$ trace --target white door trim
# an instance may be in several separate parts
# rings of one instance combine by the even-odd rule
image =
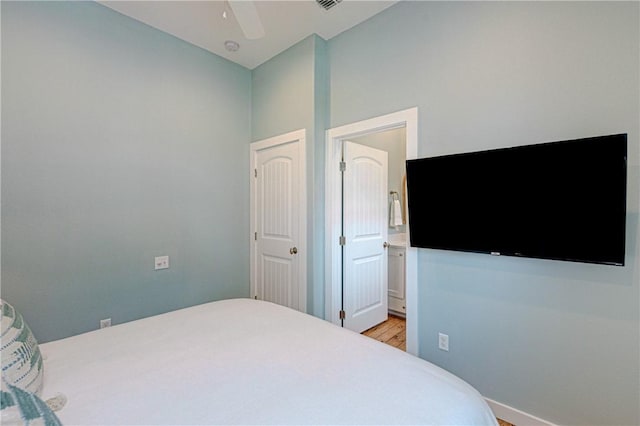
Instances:
[[[257,167],[256,162],[256,155],[258,151],[279,145],[299,141],[299,153],[301,161],[299,179],[301,183],[300,188],[300,197],[299,240],[296,246],[300,254],[299,279],[299,305],[302,311],[306,313],[307,307],[307,264],[308,260],[307,247],[307,200],[306,129],[301,129],[281,135],[250,143],[250,232],[249,236],[250,252],[250,289],[252,299],[257,293],[257,260],[254,248],[257,225],[257,217],[256,212],[257,200],[255,171]]]
[[[341,253],[339,239],[341,232],[342,199],[341,176],[339,165],[341,158],[343,140],[368,134],[396,128],[406,127],[406,159],[417,159],[418,117],[418,108],[414,107],[409,109],[330,129],[326,133],[326,173],[325,200],[325,224],[326,228],[325,247],[325,319],[336,324],[340,324],[342,270],[341,265]],[[418,303],[417,284],[417,249],[407,245],[406,254],[406,343],[407,352],[418,356],[418,314],[417,307]],[[410,228],[407,223],[407,234]]]

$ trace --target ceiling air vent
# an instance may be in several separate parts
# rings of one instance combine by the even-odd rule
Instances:
[[[316,0],[316,1],[320,6],[326,10],[328,10],[342,1],[343,0]]]

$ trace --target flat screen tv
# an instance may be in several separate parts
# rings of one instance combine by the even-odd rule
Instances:
[[[407,180],[410,239],[411,246],[417,247],[613,265],[624,265],[625,249],[627,134],[612,135],[418,159],[407,161]]]

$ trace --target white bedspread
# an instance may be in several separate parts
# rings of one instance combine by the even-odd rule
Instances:
[[[45,358],[45,380],[43,394],[45,399],[61,392],[69,398],[66,406],[57,413],[64,425],[257,424],[422,424],[455,425],[496,424],[492,413],[478,392],[459,378],[429,363],[391,347],[313,317],[274,304],[247,299],[237,299],[209,303],[40,345]]]

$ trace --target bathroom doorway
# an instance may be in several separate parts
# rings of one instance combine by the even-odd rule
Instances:
[[[387,288],[385,296],[388,301],[388,313],[404,318],[406,314],[405,285],[406,230],[407,216],[406,191],[406,127],[399,127],[368,134],[348,140],[351,142],[382,151],[387,153],[387,189],[382,206],[385,217],[385,225],[387,236],[385,249],[385,254],[387,262]]]
[[[325,239],[326,265],[326,288],[325,319],[342,326],[345,318],[343,293],[344,287],[350,285],[345,280],[343,265],[344,229],[342,225],[343,205],[343,187],[341,167],[344,142],[392,130],[403,129],[405,134],[405,159],[417,158],[417,107],[406,110],[334,128],[327,131],[326,162],[326,235]],[[417,302],[417,250],[405,244],[404,248],[406,251],[404,272],[406,283],[405,299],[406,319],[406,342],[407,352],[417,355],[417,325],[418,321]],[[408,225],[404,224],[404,229],[392,230],[396,233],[403,231],[407,236],[409,232]],[[401,189],[395,192],[403,193]],[[345,228],[350,225],[345,222]]]

